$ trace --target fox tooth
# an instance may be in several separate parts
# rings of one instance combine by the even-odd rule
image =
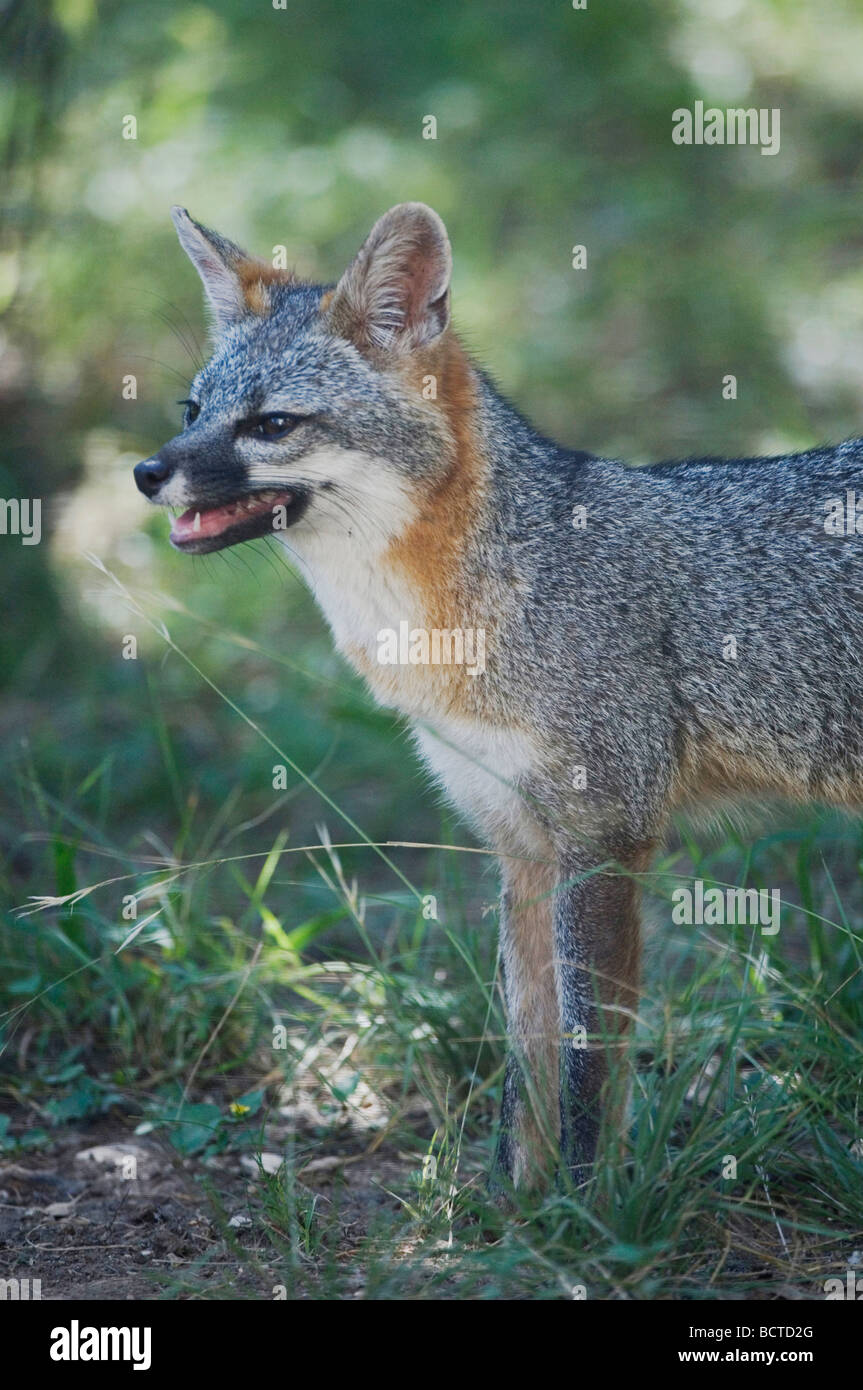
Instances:
[[[199,531],[201,526],[201,515],[198,510],[195,515],[193,526],[193,531]]]

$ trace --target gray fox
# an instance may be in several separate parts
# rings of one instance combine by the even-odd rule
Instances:
[[[785,457],[727,461],[709,459],[637,468],[562,447],[539,434],[506,400],[461,345],[450,324],[451,249],[441,218],[421,203],[405,203],[381,217],[336,286],[304,284],[173,210],[180,241],[202,277],[214,324],[215,353],[192,384],[182,431],[134,470],[137,485],[154,503],[181,509],[170,538],[179,550],[200,554],[270,534],[286,543],[320,603],[341,653],[363,674],[377,699],[408,716],[421,754],[447,794],[501,861],[501,961],[510,1040],[496,1166],[499,1182],[526,1186],[545,1181],[555,1165],[583,1181],[594,1162],[600,1122],[619,1125],[620,1091],[613,1062],[637,1009],[640,953],[639,882],[676,806],[746,792],[853,806],[863,797],[863,440]]]

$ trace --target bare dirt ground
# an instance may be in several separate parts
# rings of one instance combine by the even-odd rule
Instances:
[[[292,1283],[285,1250],[295,1235],[282,1207],[267,1201],[267,1182],[249,1151],[182,1158],[159,1136],[136,1137],[133,1124],[121,1115],[60,1132],[49,1149],[0,1160],[0,1278],[40,1281],[42,1300],[148,1300],[169,1297],[252,1298],[303,1297],[303,1288]],[[314,1209],[328,1226],[328,1246],[336,1264],[347,1264],[381,1207],[396,1211],[399,1203],[386,1189],[405,1190],[415,1159],[381,1148],[369,1153],[369,1136],[348,1130],[314,1141],[311,1158],[297,1162],[296,1189],[302,1211]],[[265,1151],[273,1170],[280,1162],[278,1125],[268,1128]],[[348,1295],[362,1296],[363,1279],[360,1273],[348,1277]],[[304,1261],[313,1280],[314,1258]]]

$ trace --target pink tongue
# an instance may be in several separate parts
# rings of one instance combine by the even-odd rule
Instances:
[[[273,502],[263,502],[258,506],[247,507],[238,502],[219,507],[206,509],[191,507],[180,516],[173,521],[171,532],[172,538],[183,540],[192,537],[209,537],[219,534],[230,526],[255,514],[272,508]],[[199,516],[199,520],[196,526],[196,520]]]
[[[174,538],[185,539],[191,536],[199,536],[204,537],[218,534],[236,519],[239,509],[235,503],[227,506],[205,510],[191,508],[173,521],[171,534]],[[199,523],[195,525],[196,517],[200,517]]]

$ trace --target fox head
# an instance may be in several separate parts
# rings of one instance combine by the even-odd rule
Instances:
[[[181,509],[170,536],[175,548],[192,553],[208,552],[287,529],[335,538],[353,529],[384,542],[400,532],[451,463],[459,432],[450,409],[459,394],[451,378],[467,370],[449,328],[451,254],[445,226],[435,212],[419,202],[392,207],[377,223],[336,286],[309,285],[248,255],[231,242],[199,225],[181,207],[171,210],[180,241],[202,279],[213,322],[215,353],[192,382],[181,432],[133,470],[138,488],[154,503]]]

